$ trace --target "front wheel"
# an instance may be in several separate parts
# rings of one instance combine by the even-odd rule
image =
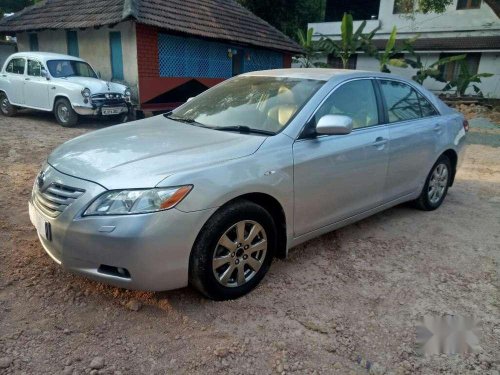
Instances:
[[[418,199],[414,202],[417,208],[427,211],[435,210],[440,206],[446,197],[451,177],[451,163],[449,159],[446,155],[442,155],[434,165],[431,170],[427,178],[423,189]]]
[[[78,115],[73,109],[69,101],[65,98],[61,98],[56,101],[54,108],[54,112],[56,119],[61,126],[66,127],[71,127],[77,124],[78,120]]]
[[[4,116],[11,117],[16,115],[17,111],[16,107],[12,105],[8,99],[7,95],[4,93],[0,93],[0,110]]]
[[[252,202],[246,201],[241,201],[222,208],[212,216],[200,232],[191,253],[189,278],[192,285],[207,297],[216,300],[235,299],[249,292],[258,285],[267,272],[271,264],[276,247],[276,228],[272,216],[262,207]]]

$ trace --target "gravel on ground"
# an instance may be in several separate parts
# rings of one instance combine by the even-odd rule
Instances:
[[[64,271],[49,258],[42,248],[28,217],[27,204],[34,179],[43,161],[59,143],[110,124],[89,120],[73,129],[60,128],[50,114],[23,111],[13,118],[0,117],[0,374],[363,374],[464,373],[499,375],[500,366],[500,148],[495,146],[500,138],[500,127],[488,130],[489,143],[479,136],[467,149],[464,162],[443,206],[435,212],[419,212],[408,205],[401,205],[292,249],[287,260],[276,260],[261,285],[249,295],[234,301],[215,302],[204,299],[191,288],[161,293],[129,291],[105,285]],[[416,349],[416,326],[423,315],[446,315],[474,316],[479,323],[480,352],[460,355],[422,356]]]

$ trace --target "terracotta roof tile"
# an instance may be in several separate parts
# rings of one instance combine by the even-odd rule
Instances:
[[[0,32],[13,32],[31,31],[45,29],[64,29],[96,27],[114,24],[128,19],[132,19],[139,23],[145,24],[176,32],[215,39],[224,40],[295,53],[301,51],[300,46],[282,33],[237,3],[233,0],[46,0],[0,21]]]

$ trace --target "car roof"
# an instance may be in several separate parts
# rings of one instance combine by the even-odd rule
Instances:
[[[356,70],[340,69],[318,68],[289,68],[287,69],[278,69],[257,71],[244,74],[242,75],[247,76],[258,76],[281,77],[297,78],[322,80],[326,81],[336,76],[348,75],[355,73],[364,73],[369,74],[373,72],[368,72]]]
[[[19,52],[13,54],[8,58],[10,59],[16,57],[33,58],[38,59],[43,61],[54,60],[66,60],[85,61],[75,56],[66,55],[48,52]]]
[[[334,78],[342,80],[343,79],[359,77],[379,77],[392,78],[407,81],[404,78],[396,75],[378,72],[358,70],[342,69],[318,68],[290,68],[286,69],[279,69],[258,71],[242,74],[242,76],[257,76],[280,77],[308,79],[327,81]]]

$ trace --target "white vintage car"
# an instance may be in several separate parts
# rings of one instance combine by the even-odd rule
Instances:
[[[131,92],[128,86],[100,79],[91,66],[83,60],[72,56],[42,52],[22,52],[11,55],[6,61],[1,71],[0,78],[0,110],[4,116],[12,116],[16,114],[18,108],[22,107],[54,112],[57,121],[63,126],[68,127],[77,124],[79,115],[84,116],[88,115],[119,116],[121,121],[125,122],[132,113]]]

